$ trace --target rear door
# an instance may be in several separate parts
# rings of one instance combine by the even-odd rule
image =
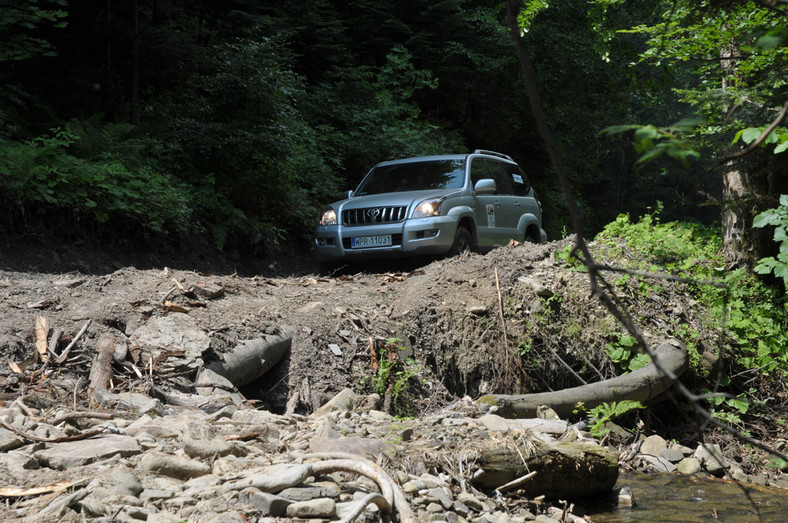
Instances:
[[[471,160],[471,181],[474,186],[480,179],[493,179],[496,183],[496,193],[475,195],[475,210],[479,246],[488,248],[507,243],[512,236],[512,229],[516,228],[518,215],[514,217],[512,197],[512,183],[502,163],[481,157],[476,157]]]

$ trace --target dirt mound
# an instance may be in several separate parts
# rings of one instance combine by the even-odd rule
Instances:
[[[291,351],[277,366],[240,392],[273,412],[310,412],[345,387],[388,396],[399,414],[424,412],[462,396],[554,390],[614,376],[616,370],[605,354],[604,346],[622,331],[588,292],[587,276],[555,261],[555,252],[571,243],[569,239],[545,244],[516,244],[482,255],[470,254],[397,270],[397,266],[373,267],[379,272],[361,272],[358,266],[328,278],[315,273],[286,277],[240,276],[167,269],[141,270],[129,267],[98,275],[0,271],[0,374],[6,395],[23,394],[31,387],[57,387],[57,397],[74,399],[85,388],[101,337],[110,335],[129,350],[113,362],[113,388],[123,390],[162,385],[191,392],[198,369],[248,341],[287,331],[292,333]],[[171,326],[165,346],[146,353],[139,336],[163,318],[188,317],[190,324]],[[37,322],[41,317],[49,324],[47,364],[37,354]],[[646,316],[655,318],[663,315],[667,304],[678,300],[668,285]],[[206,345],[185,347],[183,330],[197,329]],[[68,345],[89,321],[85,334],[64,354]],[[188,351],[197,351],[199,358],[183,363]],[[670,335],[655,331],[653,337]]]

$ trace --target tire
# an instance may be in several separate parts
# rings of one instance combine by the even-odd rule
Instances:
[[[460,226],[457,230],[453,244],[448,254],[450,256],[455,256],[459,254],[473,250],[473,238],[469,231],[464,227]]]

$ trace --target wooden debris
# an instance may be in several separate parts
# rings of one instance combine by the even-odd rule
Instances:
[[[48,348],[48,338],[50,327],[48,319],[43,316],[38,316],[35,326],[35,333],[36,337],[35,342],[37,352],[42,362],[46,362],[48,359],[47,346]]]
[[[103,433],[107,429],[103,428],[91,430],[76,435],[51,438],[44,438],[29,434],[12,425],[0,420],[0,425],[6,429],[13,432],[30,441],[44,443],[56,443],[76,441],[89,438]]]
[[[98,342],[98,353],[91,368],[89,387],[95,391],[108,389],[113,376],[111,364],[112,364],[116,341],[114,337],[107,335],[103,335]]]
[[[538,406],[546,405],[553,409],[560,417],[570,416],[578,403],[582,402],[589,409],[607,402],[627,400],[639,401],[645,403],[656,398],[673,384],[653,362],[638,370],[606,380],[572,388],[551,392],[517,395],[489,395],[479,398],[477,402],[498,407],[496,414],[510,418],[525,418],[536,417]],[[665,341],[656,349],[655,354],[662,368],[669,370],[674,376],[680,376],[688,367],[688,358],[686,350],[683,345],[675,341]]]
[[[69,481],[61,481],[59,482],[44,486],[27,488],[11,486],[0,487],[0,496],[5,497],[20,497],[33,496],[66,490],[75,484],[75,482]],[[78,483],[82,483],[85,481],[81,479]]]
[[[163,308],[169,312],[173,312],[188,313],[190,310],[179,305],[174,302],[167,300],[165,300],[163,304]]]
[[[618,455],[595,443],[575,441],[571,442],[549,442],[536,438],[525,438],[521,441],[508,441],[496,443],[480,450],[476,462],[483,472],[475,477],[473,481],[477,488],[496,489],[519,489],[529,496],[544,495],[561,499],[578,499],[610,492],[618,478]],[[527,481],[531,472],[539,476],[537,481]]]
[[[62,364],[67,358],[71,349],[73,348],[78,341],[85,333],[89,327],[92,321],[90,318],[86,322],[74,338],[65,349],[61,355],[57,357],[57,363]]]

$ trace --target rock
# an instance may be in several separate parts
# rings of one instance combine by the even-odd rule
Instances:
[[[140,361],[145,362],[149,361],[149,357],[156,359],[167,354],[177,353],[178,365],[193,368],[199,368],[202,364],[202,353],[210,348],[210,339],[207,335],[188,314],[175,312],[168,315],[152,319],[138,328],[132,335],[130,341],[131,345],[142,349],[143,353],[140,357]]]
[[[477,497],[470,493],[464,491],[457,495],[457,501],[476,511],[481,511],[484,507],[481,501]]]
[[[143,491],[143,486],[131,470],[119,467],[112,467],[106,469],[92,480],[87,487],[91,493],[95,493],[99,492],[103,496],[136,496]]]
[[[509,421],[502,417],[495,414],[487,414],[478,419],[478,422],[491,431],[498,432],[505,432],[509,430]]]
[[[626,486],[617,490],[615,493],[616,502],[619,507],[634,507],[636,503],[631,487]]]
[[[185,453],[192,458],[208,458],[225,456],[233,453],[235,447],[225,440],[215,438],[206,440],[187,437],[184,439],[183,448]]]
[[[106,459],[112,456],[128,457],[141,453],[142,449],[134,438],[122,435],[108,435],[103,437],[53,444],[50,448],[33,453],[37,460],[50,468],[64,470]]]
[[[320,416],[332,411],[343,411],[350,412],[355,409],[357,402],[357,398],[355,392],[351,389],[344,389],[316,411],[314,415],[316,416]]]
[[[550,289],[535,279],[527,277],[522,276],[518,278],[518,282],[522,283],[533,290],[539,297],[549,298],[553,296],[554,292]]]
[[[146,472],[150,472],[180,479],[188,479],[208,474],[211,470],[210,466],[206,464],[192,459],[150,452],[144,455],[138,466],[139,469]]]
[[[681,474],[691,475],[699,473],[702,470],[700,462],[694,457],[685,458],[676,464],[676,468]]]
[[[239,492],[239,502],[248,505],[252,507],[263,516],[284,517],[287,513],[287,509],[291,501],[283,497],[264,492],[254,487],[247,487]]]
[[[651,435],[646,438],[640,448],[640,453],[658,457],[662,451],[667,450],[667,443],[665,439],[658,435]]]
[[[306,518],[317,518],[324,517],[329,518],[336,515],[336,504],[334,500],[329,498],[321,498],[313,500],[293,503],[288,506],[286,510],[287,517]]]
[[[232,489],[237,490],[243,489],[249,487],[254,487],[264,492],[278,492],[286,488],[300,484],[310,476],[311,472],[310,468],[304,465],[290,464],[284,464],[266,468],[254,474],[239,480],[228,482],[227,486]]]
[[[730,466],[722,453],[720,446],[717,444],[701,444],[695,451],[694,456],[698,461],[703,469],[715,476],[721,477]]]
[[[334,484],[335,488],[329,488],[321,486],[293,487],[282,490],[279,494],[282,497],[293,502],[302,501],[307,501],[319,498],[328,498],[326,497],[337,498],[340,496],[340,489]]]
[[[683,452],[679,449],[673,448],[661,450],[659,456],[660,457],[672,463],[677,463],[682,460],[685,456]]]
[[[639,456],[643,461],[652,467],[655,471],[664,473],[671,472],[676,470],[676,466],[669,461],[663,458],[647,454]]]
[[[310,441],[309,448],[311,452],[333,453],[337,452],[355,454],[376,460],[379,455],[388,455],[393,456],[395,452],[392,443],[381,439],[371,438],[341,437],[343,438],[315,438]]]
[[[4,428],[0,428],[0,452],[5,452],[22,446],[25,442],[20,436],[15,433]]]

